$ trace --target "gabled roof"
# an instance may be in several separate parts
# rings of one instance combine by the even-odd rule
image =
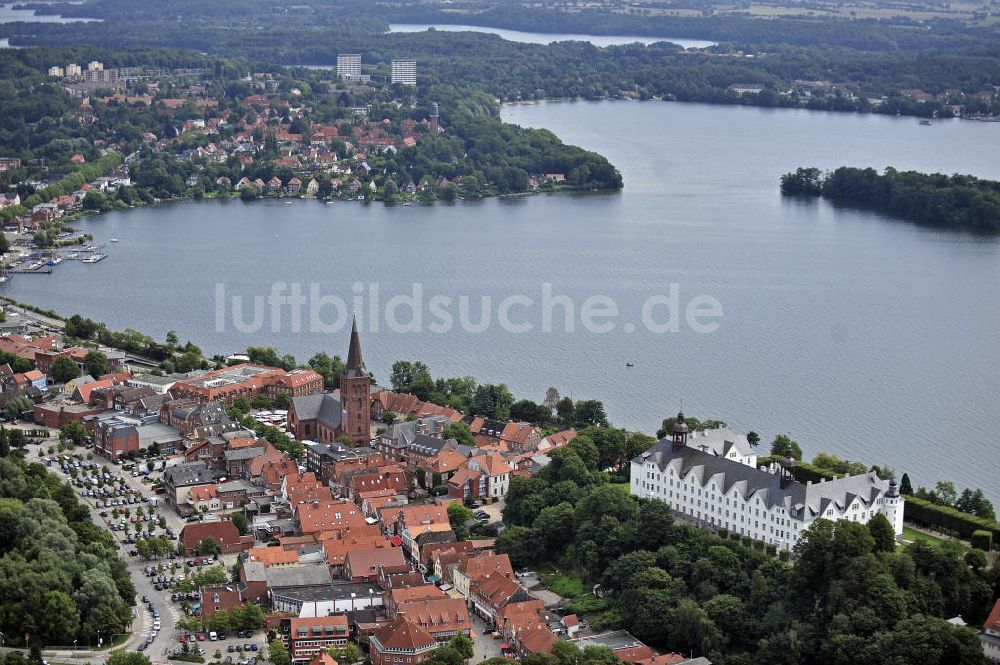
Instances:
[[[373,636],[376,641],[387,649],[412,650],[434,646],[437,642],[433,636],[414,622],[404,617],[399,617],[376,631]]]
[[[290,409],[299,420],[314,420],[331,429],[337,429],[341,425],[343,410],[339,399],[327,393],[317,392],[305,396],[293,397]]]

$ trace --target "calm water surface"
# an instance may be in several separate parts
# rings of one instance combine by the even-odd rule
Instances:
[[[96,21],[101,19],[88,19],[82,18],[64,17],[57,15],[40,15],[36,14],[35,10],[23,9],[14,9],[15,2],[7,4],[0,4],[0,23],[25,22],[52,23],[61,23],[84,22]],[[5,44],[0,47],[6,47]]]
[[[81,225],[101,242],[117,237],[106,260],[93,266],[67,261],[51,277],[15,276],[4,289],[15,298],[162,336],[172,328],[210,352],[231,352],[252,345],[273,345],[304,360],[317,350],[345,355],[347,333],[292,333],[287,315],[279,322],[284,332],[239,333],[228,319],[223,332],[216,332],[215,288],[223,282],[228,295],[267,295],[275,281],[321,284],[322,292],[351,297],[351,283],[379,281],[384,301],[421,283],[425,295],[474,296],[472,319],[478,319],[478,297],[523,293],[540,302],[544,282],[577,304],[596,293],[613,298],[621,314],[612,333],[540,333],[537,315],[515,307],[511,318],[534,317],[535,330],[521,335],[494,326],[479,334],[364,332],[365,360],[383,382],[394,359],[425,359],[436,376],[467,375],[508,383],[516,395],[541,400],[550,385],[575,398],[602,398],[614,423],[649,432],[681,405],[689,415],[722,418],[737,428],[758,430],[768,442],[777,432],[789,432],[811,455],[820,450],[908,471],[916,485],[950,477],[959,486],[981,486],[998,502],[1000,469],[995,441],[1000,425],[1000,243],[997,238],[928,229],[865,212],[836,209],[825,203],[782,200],[776,187],[779,174],[799,166],[885,166],[1000,178],[1000,125],[946,120],[926,128],[907,118],[662,103],[585,102],[506,107],[507,121],[551,129],[563,139],[604,153],[622,170],[627,187],[618,195],[554,195],[419,207],[310,202],[189,202],[100,216]],[[717,333],[650,333],[639,324],[642,304],[650,295],[667,293],[677,283],[682,306],[699,293],[715,297],[725,310]]]
[[[577,41],[588,42],[598,47],[603,47],[635,43],[650,44],[662,41],[670,42],[686,48],[706,48],[713,45],[717,42],[703,40],[685,39],[670,37],[609,36],[580,34],[546,33],[527,32],[482,26],[442,24],[391,24],[389,32],[423,32],[431,29],[447,32],[478,32],[497,35],[506,40],[523,43],[546,44],[562,41]]]

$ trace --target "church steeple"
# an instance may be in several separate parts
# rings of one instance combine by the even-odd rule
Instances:
[[[352,330],[350,340],[348,356],[344,371],[345,376],[351,377],[355,377],[367,375],[367,371],[365,367],[362,355],[360,340],[355,316],[352,323]]]
[[[365,367],[362,355],[360,339],[355,318],[353,322],[347,361],[341,376],[340,385],[341,401],[343,412],[341,431],[357,445],[366,445],[370,442],[371,430],[370,406],[371,396],[371,376]]]

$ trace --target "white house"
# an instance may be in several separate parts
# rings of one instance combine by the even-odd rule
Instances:
[[[985,656],[993,663],[1000,663],[1000,599],[995,604],[987,620],[984,624],[984,631],[980,634],[980,638]]]
[[[636,496],[666,502],[680,517],[708,528],[723,528],[775,546],[780,550],[791,550],[800,536],[816,519],[823,518],[833,521],[843,519],[866,523],[878,513],[884,514],[893,526],[897,536],[902,534],[904,500],[900,497],[896,482],[883,480],[873,473],[803,484],[792,479],[788,468],[759,469],[739,459],[756,461],[756,455],[741,453],[738,445],[701,445],[701,441],[714,441],[717,437],[691,436],[680,413],[674,431],[651,448],[631,461],[630,493]]]

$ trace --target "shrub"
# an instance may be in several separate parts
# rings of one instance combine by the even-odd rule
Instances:
[[[752,538],[748,536],[744,536],[743,538],[742,536],[742,544],[747,547],[752,547],[754,542]]]
[[[993,535],[990,531],[980,530],[976,530],[971,535],[970,541],[973,548],[985,551],[989,551],[991,549],[993,540]]]
[[[720,528],[719,530],[718,528],[718,536],[722,539],[727,539],[729,534],[728,529],[724,528]]]
[[[904,517],[909,520],[923,525],[936,527],[947,533],[955,533],[964,538],[970,538],[975,531],[987,531],[991,533],[993,541],[1000,540],[1000,523],[973,516],[949,507],[935,504],[929,501],[912,496],[908,496],[905,500],[904,509]]]
[[[738,532],[732,531],[734,532],[730,532],[729,536],[730,540],[737,542],[741,541],[741,536]]]
[[[753,548],[759,551],[763,551],[765,548],[765,543],[762,541],[753,541]]]
[[[790,558],[790,554],[788,550],[783,550],[778,553],[779,560],[783,562],[787,562]]]
[[[776,545],[772,544],[768,544],[766,547],[767,554],[773,557],[777,554],[777,549]]]

